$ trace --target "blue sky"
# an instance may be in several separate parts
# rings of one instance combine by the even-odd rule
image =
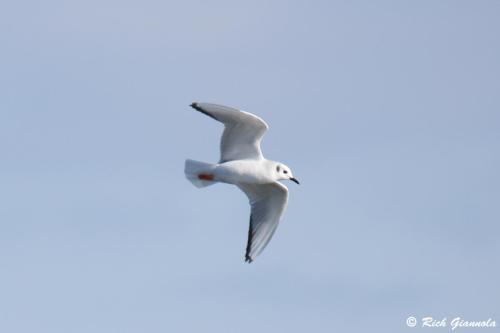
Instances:
[[[252,1],[53,1],[25,1],[0,3],[0,332],[335,332],[402,332],[407,316],[460,317],[471,320],[500,319],[499,221],[500,171],[500,45],[498,41],[500,5],[497,1]],[[284,219],[266,251],[251,265],[243,264],[249,209],[245,196],[232,186],[216,185],[199,191],[183,178],[183,163],[186,158],[216,162],[221,125],[187,107],[194,100],[230,105],[258,114],[271,126],[262,143],[265,156],[288,164],[302,185],[289,184],[290,202]]]

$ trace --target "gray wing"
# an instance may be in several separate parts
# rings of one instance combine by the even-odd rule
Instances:
[[[260,143],[264,134],[269,126],[260,118],[250,113],[224,106],[206,103],[194,103],[190,105],[195,109],[224,124],[225,128],[221,139],[220,148],[221,151],[220,162],[221,163],[233,160],[246,159],[254,159],[258,160],[263,158],[260,146]]]
[[[287,187],[278,182],[267,184],[239,184],[238,186],[249,198],[251,209],[250,223],[245,258],[245,262],[251,262],[262,252],[269,242],[273,235],[282,217],[286,207],[288,199],[288,191]]]

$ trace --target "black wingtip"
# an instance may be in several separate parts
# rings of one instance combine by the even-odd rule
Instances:
[[[251,214],[250,216],[249,226],[248,233],[247,244],[245,254],[245,262],[250,263],[253,261],[253,260],[250,255],[252,240],[253,233],[252,232],[252,220],[253,218]]]
[[[219,121],[215,116],[208,112],[204,110],[199,106],[197,102],[193,102],[193,103],[189,105],[196,110],[210,117],[215,120]]]

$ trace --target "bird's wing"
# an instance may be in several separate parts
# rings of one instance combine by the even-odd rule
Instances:
[[[278,182],[267,184],[239,184],[238,187],[248,196],[251,207],[250,223],[245,258],[245,262],[252,262],[264,249],[272,237],[285,210],[288,199],[288,191],[287,187]]]
[[[220,163],[233,160],[246,159],[254,159],[258,160],[263,158],[260,146],[260,143],[264,134],[269,126],[260,118],[250,113],[224,106],[206,103],[194,103],[190,105],[195,109],[224,124],[225,128],[221,139],[220,148],[221,152]]]

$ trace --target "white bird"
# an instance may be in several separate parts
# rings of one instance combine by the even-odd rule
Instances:
[[[250,223],[245,257],[245,261],[250,263],[262,252],[272,237],[281,219],[286,207],[288,199],[288,188],[277,181],[282,180],[291,180],[299,184],[298,180],[294,178],[289,167],[281,163],[265,159],[261,153],[260,142],[269,126],[260,118],[250,113],[224,106],[206,103],[194,103],[190,106],[204,114],[224,124],[224,130],[220,145],[220,160],[218,164],[212,164],[186,159],[185,164],[185,175],[194,185],[200,188],[214,184],[218,182],[233,184],[240,188],[248,197],[251,207]]]

